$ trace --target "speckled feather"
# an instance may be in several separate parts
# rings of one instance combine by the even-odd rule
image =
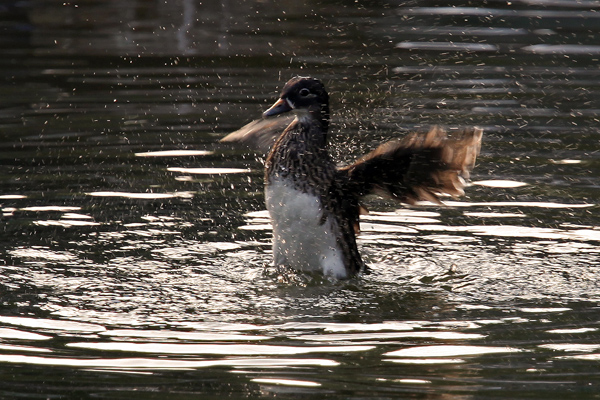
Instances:
[[[321,126],[317,121],[307,116],[303,116],[294,121],[276,141],[266,160],[265,180],[267,187],[276,181],[287,180],[298,192],[311,194],[320,200],[322,207],[319,225],[325,224],[328,218],[333,219],[337,245],[341,252],[346,270],[346,276],[354,275],[360,271],[364,266],[357,248],[354,225],[354,218],[347,218],[349,208],[353,214],[354,206],[358,206],[358,201],[350,207],[340,182],[336,180],[337,169],[327,150]]]
[[[304,77],[295,77],[284,86],[280,99],[263,115],[267,117],[293,111],[296,117],[276,139],[267,156],[265,174],[267,205],[274,225],[274,255],[276,263],[283,263],[302,270],[318,270],[338,278],[350,277],[365,269],[356,244],[356,231],[361,211],[360,201],[362,197],[374,193],[412,204],[420,200],[425,200],[440,203],[439,195],[459,196],[464,194],[465,182],[480,150],[482,130],[476,127],[454,132],[450,137],[438,126],[425,133],[413,133],[400,140],[387,142],[350,165],[338,169],[327,151],[327,136],[329,121],[328,95],[320,80]],[[260,147],[272,142],[271,135],[278,136],[271,123],[264,122],[250,124],[223,139],[223,141],[239,141],[250,145],[254,140]],[[261,131],[261,124],[269,128]]]

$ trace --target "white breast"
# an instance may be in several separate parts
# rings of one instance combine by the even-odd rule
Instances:
[[[337,243],[336,239],[339,229],[333,217],[328,219],[321,225],[322,205],[318,197],[300,191],[282,180],[278,180],[268,185],[265,190],[267,208],[271,216],[273,228],[273,248],[275,265],[285,265],[298,270],[310,271],[321,270],[323,274],[338,278],[347,278],[347,273],[342,252]]]

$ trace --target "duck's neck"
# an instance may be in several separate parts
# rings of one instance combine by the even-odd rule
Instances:
[[[327,137],[330,119],[329,107],[328,103],[324,103],[320,105],[320,108],[309,109],[304,115],[300,114],[296,115],[301,123],[311,124],[316,122],[319,127],[323,137],[323,145],[327,144]],[[310,122],[303,119],[305,118],[310,118]]]
[[[321,109],[319,115],[314,117],[317,117],[321,123],[323,134],[326,136],[328,132],[330,117],[329,105],[326,103],[321,105]]]
[[[296,119],[276,141],[267,158],[266,163],[265,176],[267,184],[274,180],[283,178],[292,180],[299,190],[315,193],[325,186],[323,182],[331,180],[335,171],[335,165],[332,161],[327,151],[327,132],[329,121],[328,106],[323,104],[321,111],[312,112],[308,110],[296,111]]]

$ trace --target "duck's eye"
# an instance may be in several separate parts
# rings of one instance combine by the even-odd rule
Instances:
[[[299,95],[303,97],[305,97],[309,95],[310,94],[310,90],[306,88],[302,88],[299,92]]]

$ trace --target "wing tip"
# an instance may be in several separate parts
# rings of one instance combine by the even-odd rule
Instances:
[[[228,143],[241,144],[251,148],[260,150],[267,153],[275,141],[292,121],[295,116],[285,115],[280,117],[264,118],[253,121],[220,139],[218,143]]]
[[[446,130],[441,126],[435,125],[425,132],[412,132],[400,140],[394,140],[383,144],[351,165],[343,169],[353,178],[362,179],[360,187],[371,188],[364,194],[372,193],[391,198],[404,203],[413,204],[423,200],[438,204],[443,204],[438,197],[446,195],[456,198],[464,195],[469,177],[480,151],[483,134],[483,129],[476,126]],[[383,173],[386,178],[374,179],[373,173]],[[355,174],[354,169],[360,171]]]

